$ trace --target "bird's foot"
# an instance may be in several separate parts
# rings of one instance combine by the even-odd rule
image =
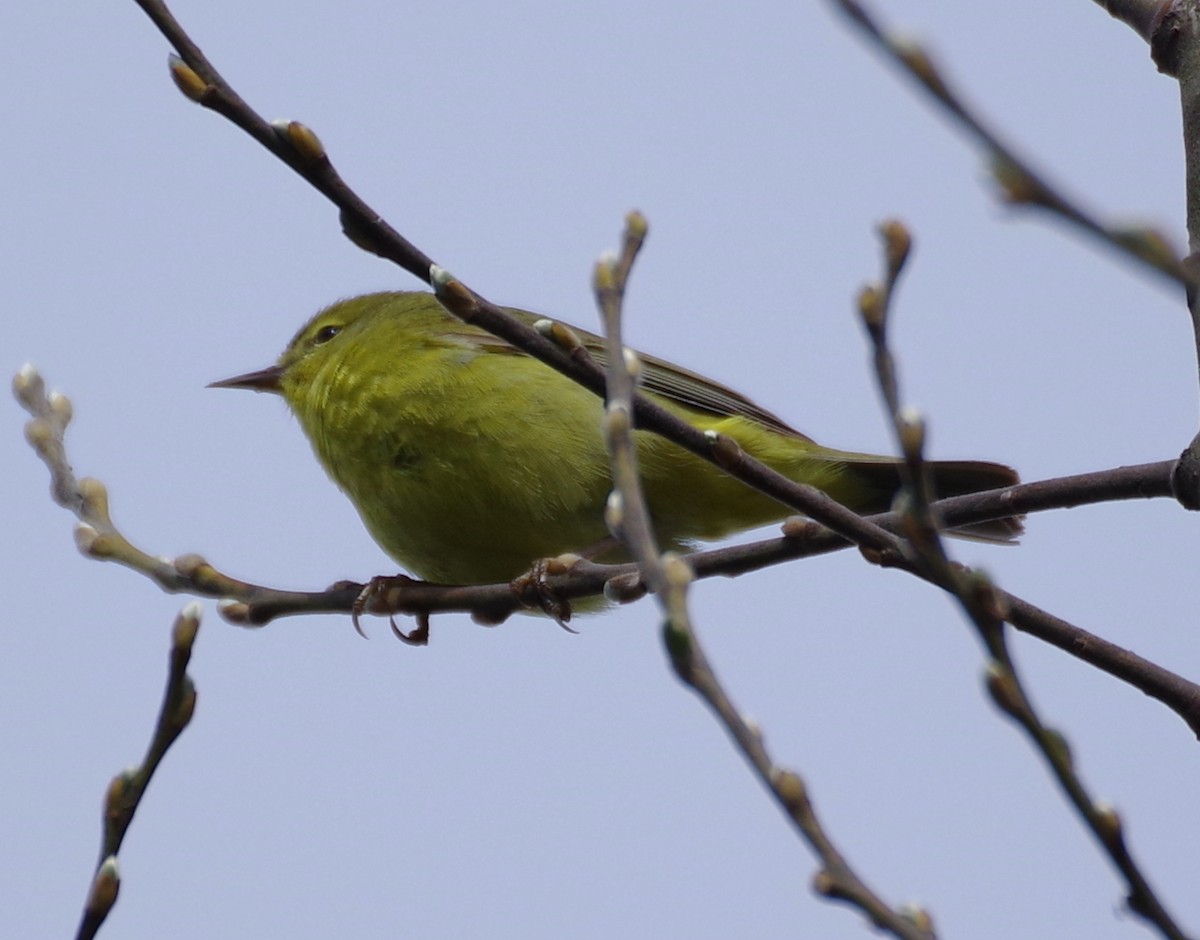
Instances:
[[[395,613],[399,610],[401,593],[411,585],[422,583],[404,575],[375,576],[362,588],[351,609],[353,627],[362,637],[367,637],[360,624],[360,617],[366,613],[387,615],[393,634],[404,643],[415,646],[427,646],[429,639],[429,612],[419,612],[413,615],[417,626],[407,634],[399,628],[395,620]]]
[[[510,587],[518,602],[527,608],[536,608],[550,616],[564,629],[572,633],[578,633],[568,625],[572,614],[570,603],[566,598],[560,597],[548,582],[548,578],[569,573],[582,556],[572,554],[566,554],[551,558],[538,559],[528,571],[511,580]]]

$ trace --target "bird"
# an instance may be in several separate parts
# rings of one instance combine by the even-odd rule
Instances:
[[[212,387],[254,390],[282,395],[329,476],[351,500],[371,536],[393,560],[418,578],[445,585],[508,582],[528,572],[536,562],[569,553],[618,558],[603,513],[612,484],[601,422],[604,405],[598,396],[502,339],[454,317],[427,291],[385,291],[356,296],[325,307],[304,323],[272,366],[211,383]],[[814,486],[851,509],[864,514],[887,511],[902,482],[898,458],[823,447],[747,397],[715,381],[654,356],[641,354],[641,393],[696,427],[728,436],[748,454],[795,481]],[[794,512],[649,430],[634,432],[643,490],[661,547],[680,550],[783,519]],[[963,460],[928,462],[934,493],[945,497],[1011,486],[1020,480],[1014,469],[999,463]],[[1022,529],[1016,517],[973,525],[951,533],[1010,543]],[[592,355],[604,362],[602,338],[572,327]],[[543,318],[515,307],[506,311],[529,326]]]

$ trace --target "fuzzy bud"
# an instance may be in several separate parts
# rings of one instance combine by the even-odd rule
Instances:
[[[169,57],[169,69],[171,77],[177,87],[186,97],[194,102],[201,103],[211,86],[207,83],[189,66],[178,55],[172,54]]]

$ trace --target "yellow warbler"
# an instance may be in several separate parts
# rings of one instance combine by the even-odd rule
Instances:
[[[324,468],[353,502],[371,535],[392,558],[418,577],[444,583],[486,583],[513,579],[538,560],[602,544],[607,535],[602,511],[612,483],[601,428],[602,402],[597,396],[500,339],[454,318],[427,292],[389,292],[360,296],[326,307],[301,328],[274,366],[212,384],[281,394],[295,414]],[[896,459],[824,448],[743,396],[704,377],[654,357],[644,356],[641,391],[695,426],[727,435],[753,456],[792,479],[818,487],[847,506],[864,513],[886,511],[900,483]],[[781,519],[789,510],[655,434],[636,432],[640,470],[660,543],[676,549]],[[947,496],[1007,486],[1018,481],[1014,470],[991,462],[955,461],[930,464],[937,494]],[[963,530],[974,536],[1006,542],[1021,529],[1018,520],[1008,519]],[[601,356],[602,340],[577,329],[588,349]],[[530,324],[539,317],[511,308],[511,314]]]

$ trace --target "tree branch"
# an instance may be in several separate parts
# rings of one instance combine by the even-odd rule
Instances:
[[[1128,25],[1149,43],[1171,4],[1170,0],[1094,0],[1112,16]]]
[[[1077,772],[1064,734],[1046,725],[1037,712],[1023,684],[1007,645],[1005,598],[987,575],[951,561],[932,507],[931,479],[924,457],[925,421],[915,410],[901,406],[895,359],[887,342],[887,326],[895,285],[911,247],[911,236],[902,224],[892,220],[881,225],[886,257],[884,279],[862,290],[860,308],[874,351],[877,382],[905,462],[904,486],[900,498],[907,546],[919,572],[929,580],[942,585],[957,600],[977,632],[989,658],[986,686],[999,708],[1017,723],[1050,768],[1063,792],[1126,882],[1128,907],[1171,940],[1184,940],[1184,936],[1128,849],[1120,817],[1113,808],[1092,798]]]
[[[1049,183],[1045,176],[1024,160],[972,111],[938,68],[927,50],[917,43],[896,38],[857,0],[831,0],[834,4],[881,51],[921,85],[931,96],[986,152],[991,172],[1006,199],[1012,204],[1043,208],[1109,247],[1186,287],[1193,282],[1161,231],[1141,226],[1129,227],[1105,225]]]
[[[167,684],[153,735],[145,756],[139,765],[117,774],[110,782],[105,797],[103,834],[99,860],[76,936],[78,940],[89,940],[94,937],[115,903],[120,887],[120,880],[117,856],[138,807],[157,768],[171,746],[191,721],[196,702],[196,690],[186,670],[200,624],[200,605],[193,601],[184,607],[174,623]]]
[[[660,554],[640,479],[632,419],[636,377],[641,370],[636,354],[624,346],[621,327],[623,299],[628,276],[648,229],[644,217],[634,212],[628,216],[620,257],[602,259],[595,267],[594,288],[605,325],[608,397],[604,425],[614,483],[605,515],[610,531],[631,550],[643,581],[656,595],[663,614],[664,643],[677,676],[711,708],[749,764],[823,865],[813,884],[824,897],[841,900],[862,911],[874,926],[905,940],[933,940],[931,917],[921,909],[894,910],[865,884],[834,845],[817,818],[801,776],[774,763],[765,746],[761,730],[749,723],[735,706],[712,669],[693,629],[686,592],[694,576],[686,560],[672,552]]]

